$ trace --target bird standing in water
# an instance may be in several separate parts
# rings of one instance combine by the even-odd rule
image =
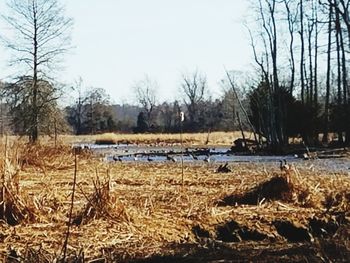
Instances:
[[[198,157],[191,153],[188,155],[194,160],[198,160]]]
[[[173,156],[171,156],[167,154],[166,157],[166,158],[168,161],[177,162],[177,159]]]
[[[113,159],[113,160],[117,162],[117,161],[122,162],[122,160],[120,156],[115,156],[114,154]]]
[[[204,159],[203,161],[209,163],[211,162],[210,155],[208,154]]]

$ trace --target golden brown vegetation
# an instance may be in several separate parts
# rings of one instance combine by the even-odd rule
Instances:
[[[176,250],[168,248],[170,244],[201,244],[207,239],[228,242],[238,242],[236,250],[246,242],[267,242],[268,247],[280,244],[287,247],[289,242],[311,242],[319,244],[318,238],[325,236],[330,238],[349,230],[348,225],[344,223],[350,221],[350,178],[348,174],[341,174],[314,172],[301,165],[286,174],[282,174],[277,164],[258,166],[254,164],[232,164],[230,173],[216,173],[215,165],[187,164],[185,168],[184,186],[181,180],[181,167],[178,163],[149,164],[127,163],[103,163],[88,154],[78,155],[78,169],[72,223],[68,244],[69,259],[73,260],[83,257],[87,260],[92,259],[104,258],[111,262],[117,262],[139,257],[149,257],[156,254],[172,254]],[[5,209],[18,219],[13,223],[2,213],[0,244],[1,258],[4,262],[10,255],[16,259],[31,258],[32,262],[51,262],[60,257],[66,233],[73,185],[74,155],[69,146],[48,147],[44,145],[38,146],[12,145],[1,158],[2,186],[3,196],[2,203],[11,202]],[[349,251],[350,241],[345,238],[342,243]],[[223,203],[225,198],[231,202]]]
[[[180,134],[125,134],[107,133],[105,134],[89,136],[79,136],[79,140],[86,142],[96,142],[100,144],[118,143],[143,144],[165,145],[174,144],[181,144]],[[232,145],[233,141],[241,136],[241,132],[214,132],[210,134],[208,145]],[[204,133],[183,133],[183,140],[184,144],[193,145],[203,145],[206,143],[208,134]],[[69,141],[73,138],[76,140],[77,137],[71,137],[67,136],[62,140]],[[247,132],[246,134],[247,138],[253,138],[252,134]]]

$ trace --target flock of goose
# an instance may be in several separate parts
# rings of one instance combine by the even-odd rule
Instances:
[[[318,156],[317,152],[312,152],[306,147],[306,152],[297,155],[285,157],[277,156],[255,156],[235,155],[224,148],[215,148],[211,149],[205,148],[185,148],[181,155],[180,149],[163,147],[157,149],[154,147],[146,147],[142,148],[113,146],[114,147],[94,147],[92,145],[82,144],[79,145],[73,145],[74,152],[78,153],[86,150],[99,152],[105,155],[104,160],[108,162],[112,161],[117,162],[171,162],[176,163],[184,161],[185,162],[203,162],[209,165],[213,163],[224,164],[234,162],[280,162],[279,167],[284,173],[291,170],[292,166],[287,161],[297,162],[300,160],[316,160],[314,165],[318,165],[320,169],[326,169],[338,171],[350,171],[350,161],[341,159],[338,162],[333,159],[342,157],[342,153],[324,152],[325,156]],[[106,152],[113,148],[114,154],[105,156]],[[317,159],[326,159],[327,160],[321,162]]]
[[[180,162],[182,157],[183,158],[186,156],[175,155],[165,154],[165,157],[162,159],[158,156],[159,157],[155,157],[149,154],[143,156],[147,156],[147,159],[143,158],[143,160],[145,160],[149,162],[156,161],[154,160],[164,160],[172,162]],[[126,157],[128,157],[128,160],[138,161],[141,160],[140,155],[134,154],[136,155],[116,155],[112,156],[113,161],[118,162],[123,162]],[[211,156],[208,154],[203,157],[205,158],[197,158],[199,157],[191,153],[186,155],[188,159],[189,158],[194,161],[201,160],[206,163],[210,163],[212,160]]]

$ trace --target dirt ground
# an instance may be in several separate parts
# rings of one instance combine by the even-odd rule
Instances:
[[[14,162],[14,153],[2,160],[3,182],[2,193],[6,211],[1,210],[0,259],[5,262],[203,262],[349,262],[350,256],[350,173],[342,173],[318,171],[297,163],[287,171],[282,171],[278,163],[253,163],[229,164],[230,171],[226,173],[216,173],[217,165],[208,163],[198,164],[185,164],[183,176],[180,163],[106,163],[88,154],[77,155],[77,169],[70,147],[29,149]],[[74,185],[73,211],[70,217],[72,197]],[[65,246],[69,222],[70,226],[67,245]],[[74,182],[74,170],[77,176]]]

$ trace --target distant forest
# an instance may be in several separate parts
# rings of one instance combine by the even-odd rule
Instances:
[[[58,62],[55,57],[60,57],[70,48],[67,41],[73,21],[65,17],[59,1],[30,0],[28,7],[19,0],[13,0],[9,6],[10,10],[9,15],[3,17],[15,34],[15,38],[4,41],[6,47],[13,51],[14,56],[13,63],[28,67],[28,75],[14,76],[11,83],[1,83],[1,132],[28,135],[31,141],[35,142],[40,134],[66,133],[83,134],[91,134],[107,132],[133,132],[137,133],[154,132],[208,132],[216,130],[249,130],[253,132],[257,144],[277,151],[289,144],[290,137],[299,137],[308,145],[328,144],[332,133],[332,138],[339,145],[350,145],[350,86],[349,82],[350,22],[350,1],[340,0],[262,0],[252,1],[251,15],[246,22],[255,67],[251,73],[229,71],[223,72],[223,77],[216,88],[222,90],[221,97],[213,99],[210,95],[205,73],[198,70],[183,75],[178,84],[181,94],[178,99],[172,102],[160,102],[157,96],[157,83],[148,78],[139,81],[133,89],[137,103],[133,105],[112,105],[110,96],[102,89],[94,89],[84,90],[81,80],[68,89],[46,76],[47,68],[52,69]],[[63,93],[71,93],[72,103],[65,107],[60,107],[59,101]],[[182,123],[179,112],[184,112],[185,118]]]
[[[205,95],[207,87],[205,78],[196,72],[188,82],[189,86],[184,86],[192,95],[178,101],[157,103],[154,89],[149,84],[148,80],[142,81],[142,85],[135,87],[139,103],[133,105],[127,104],[121,105],[112,103],[112,98],[102,89],[91,89],[82,93],[80,89],[76,92],[77,96],[72,104],[65,107],[59,107],[55,99],[49,102],[40,101],[39,129],[40,134],[69,133],[78,135],[111,132],[142,133],[177,133],[181,129],[185,132],[230,131],[239,129],[236,118],[239,111],[234,95],[231,90],[226,91],[223,97],[213,100]],[[0,110],[1,117],[0,130],[1,134],[7,133],[24,135],[28,134],[31,126],[31,113],[28,109],[30,102],[18,101],[20,97],[30,97],[20,92],[31,91],[30,82],[22,80],[15,83],[0,83],[4,95]],[[180,123],[180,111],[185,111],[185,121]],[[53,89],[48,82],[43,82],[42,85],[48,85],[47,89]],[[244,125],[245,130],[250,128]],[[22,87],[29,84],[28,88]],[[49,97],[43,97],[46,101]]]

